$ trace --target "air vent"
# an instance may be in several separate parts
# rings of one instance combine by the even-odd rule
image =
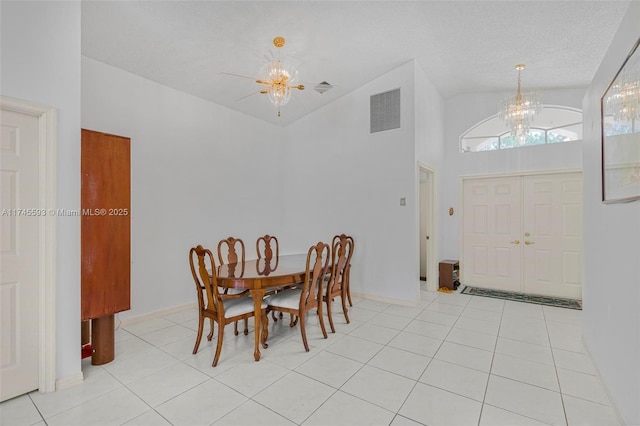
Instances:
[[[400,88],[370,96],[370,133],[374,133],[394,129],[400,128],[400,102],[401,104]]]
[[[314,90],[321,94],[323,94],[333,88],[333,85],[332,85],[326,81],[323,81],[319,83],[314,87]]]

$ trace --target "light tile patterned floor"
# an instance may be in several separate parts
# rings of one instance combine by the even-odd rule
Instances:
[[[341,312],[336,319],[337,333],[323,339],[315,315],[309,315],[308,339],[312,350],[304,352],[298,327],[290,328],[288,318],[270,325],[269,347],[258,364],[253,361],[253,328],[248,336],[233,336],[232,325],[225,330],[224,347],[218,367],[211,367],[216,339],[203,341],[197,355],[190,354],[195,340],[197,311],[190,310],[122,327],[116,333],[116,360],[104,366],[92,366],[89,359],[83,361],[84,383],[49,395],[34,392],[0,404],[0,422],[3,426],[24,425],[443,425],[618,425],[616,419],[581,343],[581,311],[549,307],[459,294],[445,294],[422,291],[422,301],[416,309],[359,298],[350,310],[351,324],[346,324]]]

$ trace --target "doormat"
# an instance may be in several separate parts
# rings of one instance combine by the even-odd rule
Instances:
[[[542,305],[579,310],[582,310],[582,301],[578,300],[545,296],[534,295],[490,289],[466,286],[461,293],[470,295],[494,298],[509,300]]]

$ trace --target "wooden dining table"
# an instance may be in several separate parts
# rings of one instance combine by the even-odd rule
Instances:
[[[292,254],[275,257],[268,261],[264,258],[260,259],[247,260],[240,262],[221,265],[217,267],[217,278],[219,287],[249,290],[254,303],[255,317],[255,344],[254,357],[256,361],[260,361],[260,334],[262,318],[260,314],[262,302],[267,290],[286,285],[290,285],[304,282],[307,254]]]

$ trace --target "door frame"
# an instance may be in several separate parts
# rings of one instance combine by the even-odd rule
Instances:
[[[46,209],[47,214],[39,217],[38,225],[39,243],[39,258],[38,299],[39,363],[38,370],[40,392],[55,392],[56,378],[56,341],[55,337],[56,323],[56,219],[56,189],[57,175],[56,171],[57,137],[57,117],[56,110],[51,107],[8,97],[0,96],[0,109],[33,116],[38,118],[39,128],[38,146],[39,158],[39,184],[40,190],[37,209]]]
[[[420,198],[420,173],[425,172],[428,176],[427,180],[428,184],[429,199],[428,201],[429,209],[427,222],[430,235],[427,245],[427,258],[426,262],[427,274],[427,290],[432,291],[437,291],[438,287],[437,280],[437,273],[438,269],[437,260],[438,246],[437,217],[436,212],[438,211],[437,206],[438,197],[436,196],[437,180],[437,175],[436,170],[418,160],[417,183],[418,201]],[[423,212],[420,211],[420,202],[416,203],[418,214],[417,228],[418,230],[417,245],[418,259],[420,256],[420,217]],[[420,277],[420,262],[418,262],[418,268],[416,276]]]

